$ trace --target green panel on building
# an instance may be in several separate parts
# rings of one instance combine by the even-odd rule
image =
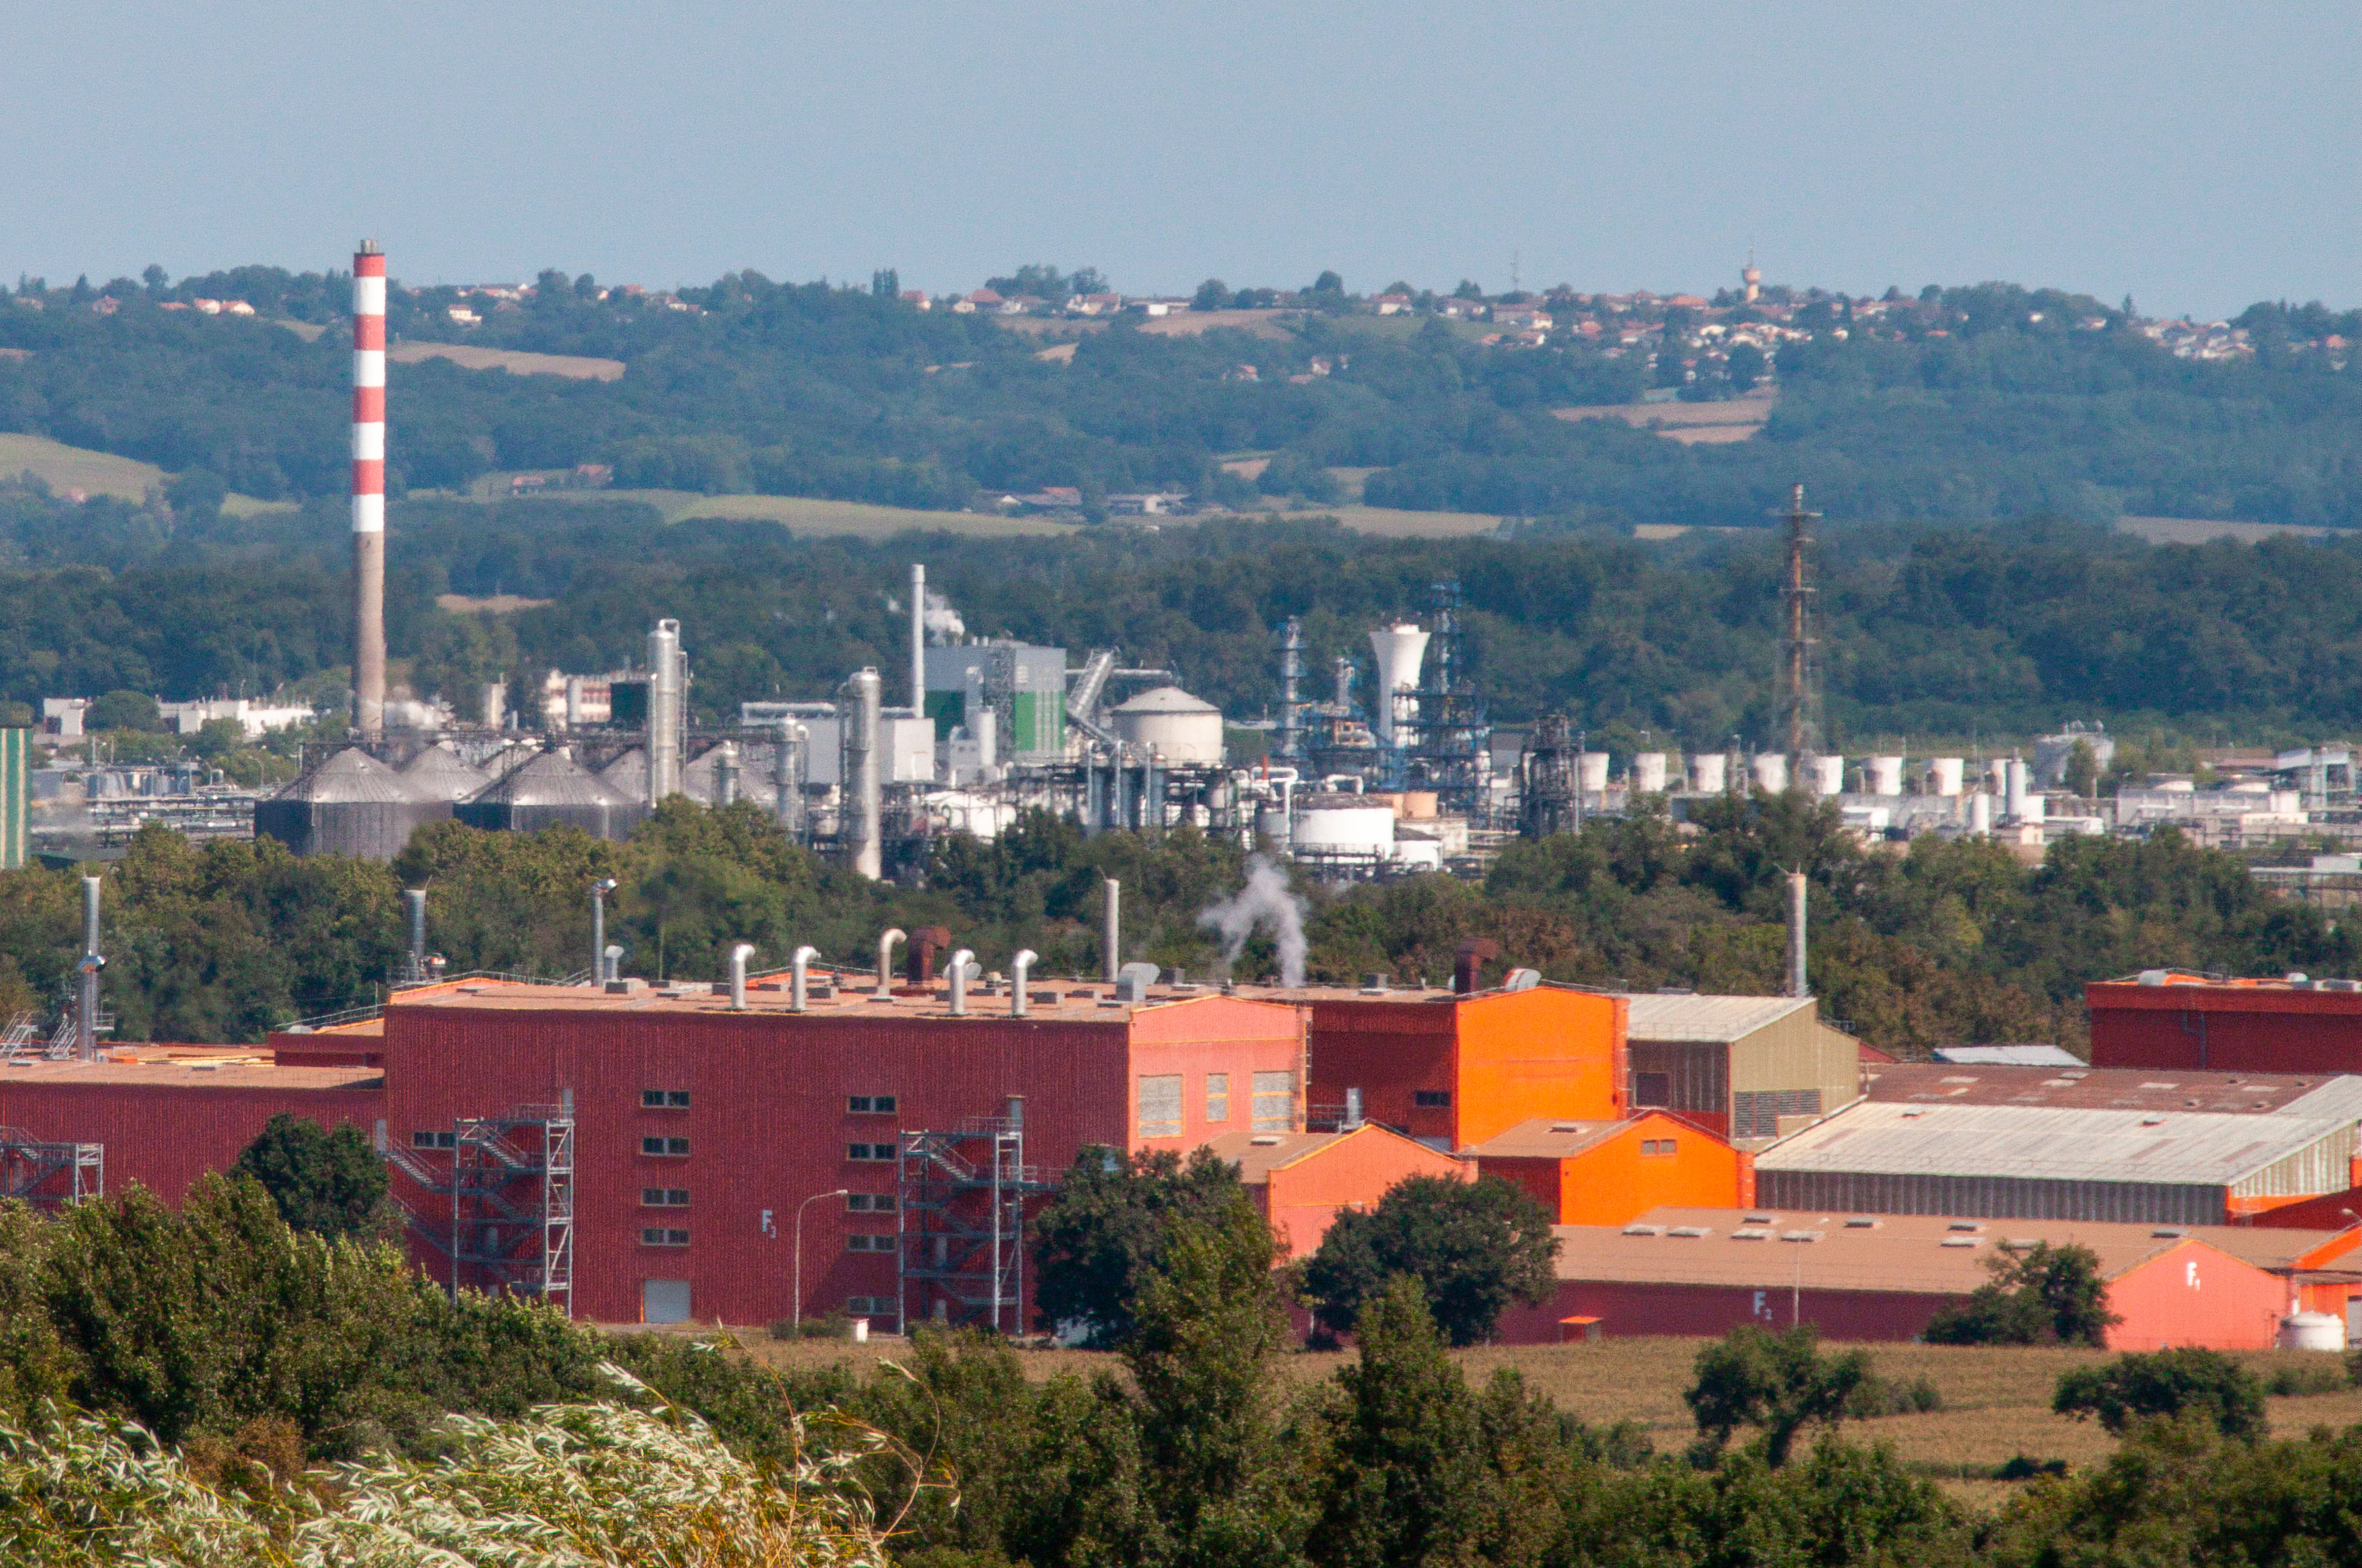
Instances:
[[[933,721],[935,740],[939,743],[948,740],[953,730],[964,724],[966,718],[966,694],[964,690],[931,690],[926,694],[924,709],[926,716]]]
[[[20,869],[28,864],[29,845],[29,757],[32,731],[26,726],[0,727],[0,869]]]

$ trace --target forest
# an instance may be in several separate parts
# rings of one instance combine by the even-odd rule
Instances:
[[[907,626],[898,592],[918,559],[975,635],[1012,636],[1071,650],[1120,646],[1128,661],[1162,666],[1240,721],[1275,711],[1279,626],[1302,616],[1316,672],[1340,654],[1367,656],[1367,629],[1395,616],[1426,620],[1435,583],[1456,580],[1465,607],[1464,669],[1498,723],[1562,712],[1613,752],[1765,743],[1779,635],[1776,557],[1766,535],[1694,535],[1647,544],[1604,530],[1529,527],[1505,538],[1371,539],[1322,522],[1200,521],[1158,530],[1109,525],[1054,537],[987,540],[916,533],[883,541],[798,538],[770,522],[698,519],[667,525],[650,507],[619,501],[536,499],[495,504],[416,499],[392,508],[387,616],[395,678],[472,717],[481,683],[508,680],[515,712],[546,669],[597,673],[644,660],[646,628],[661,614],[682,621],[698,721],[729,723],[744,700],[826,698],[854,668],[900,668]],[[2362,544],[2345,539],[2157,547],[2058,518],[2010,525],[1827,525],[1815,552],[1819,675],[1831,746],[1905,750],[1905,736],[1970,753],[2083,720],[2145,745],[2311,742],[2362,725]],[[0,482],[0,701],[128,690],[174,699],[286,691],[335,707],[348,678],[350,546],[338,502],[239,517],[185,490],[142,506],[102,497],[77,504]],[[441,595],[513,595],[546,602],[500,615],[437,606]]]
[[[2362,521],[2362,362],[2285,349],[2306,314],[2264,304],[2246,314],[2257,352],[2239,360],[2180,359],[2095,300],[1998,283],[1927,291],[1887,333],[1847,331],[1831,307],[1812,339],[1779,350],[1779,407],[1757,440],[1688,447],[1611,421],[1564,422],[1552,408],[1633,402],[1651,378],[1643,351],[1557,337],[1544,348],[1485,347],[1429,318],[1408,335],[1348,313],[1341,290],[1308,290],[1276,337],[1224,328],[1192,336],[1148,335],[1129,316],[1083,337],[1065,364],[1036,358],[1037,342],[979,316],[914,309],[888,288],[774,282],[750,271],[679,293],[680,309],[546,271],[528,299],[465,327],[448,318],[454,290],[395,291],[388,326],[396,337],[621,359],[627,372],[613,382],[472,370],[441,360],[399,366],[390,392],[390,491],[452,489],[487,472],[607,463],[622,486],[830,496],[909,506],[964,506],[985,495],[1062,483],[1097,493],[1161,488],[1235,502],[1253,491],[1219,464],[1237,453],[1272,456],[1263,485],[1324,498],[1331,469],[1364,469],[1371,504],[1526,517],[1757,528],[1799,480],[1834,519],[1988,521],[2051,513],[2102,525],[2125,513],[2353,527]],[[343,487],[348,353],[334,330],[350,289],[343,276],[248,268],[200,280],[117,280],[105,293],[25,282],[0,304],[0,426],[138,458],[265,498],[335,495]],[[163,310],[206,289],[250,300],[252,318]]]

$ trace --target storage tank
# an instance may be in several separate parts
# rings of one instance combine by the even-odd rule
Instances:
[[[1900,796],[1903,792],[1903,770],[1904,758],[1900,756],[1874,756],[1865,759],[1869,779],[1869,793],[1878,796]]]
[[[647,814],[646,806],[626,797],[561,753],[546,751],[507,772],[451,812],[460,821],[488,831],[530,832],[558,824],[573,825],[599,838],[622,839]]]
[[[602,781],[624,799],[645,803],[647,780],[646,753],[641,748],[633,746],[599,771]]]
[[[2338,1352],[2346,1348],[2345,1326],[2339,1318],[2332,1314],[2315,1311],[2299,1311],[2281,1318],[2276,1342],[2280,1350]]]
[[[1992,824],[1992,806],[1993,796],[1981,790],[1969,797],[1969,828],[1971,834],[1981,837],[1990,835]]]
[[[1342,793],[1297,795],[1292,828],[1292,848],[1297,852],[1391,855],[1395,837],[1395,813],[1391,805],[1372,802],[1365,797]]]
[[[1723,753],[1692,754],[1689,759],[1691,787],[1694,792],[1701,794],[1721,793],[1727,789],[1727,757]]]
[[[1964,763],[1960,757],[1935,757],[1931,762],[1934,793],[1940,797],[1957,797],[1961,793],[1963,785]]]
[[[1809,778],[1814,792],[1823,798],[1836,797],[1843,792],[1844,759],[1837,756],[1819,756],[1809,759]]]
[[[1220,766],[1224,758],[1223,720],[1220,710],[1176,687],[1164,685],[1139,694],[1112,709],[1109,718],[1118,735],[1142,755],[1157,754],[1169,765]]]
[[[2005,815],[2011,821],[2025,821],[2028,787],[2028,769],[2022,760],[2013,757],[2005,761],[2003,793]]]
[[[1753,757],[1751,767],[1755,785],[1769,792],[1777,793],[1784,792],[1788,784],[1788,764],[1785,756],[1776,753],[1761,753]]]
[[[1595,797],[1605,792],[1607,787],[1610,754],[1604,752],[1584,752],[1579,754],[1579,787],[1585,793]]]
[[[2007,795],[2010,759],[1998,757],[1990,760],[1986,765],[1986,774],[1989,792],[1998,800],[2005,800]]]
[[[386,862],[401,852],[419,825],[450,818],[455,812],[449,800],[421,796],[392,768],[359,747],[348,747],[330,754],[269,799],[257,802],[255,817],[256,833],[278,839],[298,856],[327,853]]]
[[[1632,760],[1631,778],[1633,790],[1641,793],[1661,793],[1665,791],[1668,769],[1667,755],[1661,752],[1647,752],[1635,755]]]
[[[1382,745],[1394,744],[1398,694],[1418,689],[1424,656],[1431,635],[1413,624],[1405,623],[1374,630],[1369,634],[1375,667],[1376,679],[1371,701],[1373,727]]]
[[[474,794],[489,782],[489,776],[468,764],[440,745],[427,746],[401,768],[401,776],[406,786],[420,799],[457,802]]]

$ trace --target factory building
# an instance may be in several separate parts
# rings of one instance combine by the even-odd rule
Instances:
[[[2125,1352],[2190,1346],[2231,1350],[2271,1347],[2286,1315],[2300,1309],[2345,1314],[2361,1232],[2031,1220],[1992,1221],[1769,1206],[1759,1209],[1661,1207],[1624,1226],[1560,1226],[1557,1295],[1540,1308],[1510,1307],[1496,1333],[1510,1344],[1660,1334],[1718,1336],[1744,1324],[1776,1329],[1809,1322],[1832,1340],[1899,1342],[1918,1337],[1935,1315],[1992,1280],[1991,1262],[2041,1243],[2087,1247],[2098,1257],[2111,1310],[2124,1320],[2107,1332],[2108,1348]]]
[[[1814,999],[1670,994],[1629,996],[1627,1026],[1634,1107],[1666,1110],[1723,1136],[1740,1148],[1756,1149],[1810,1125],[1858,1098],[1860,1043],[1820,1020]]]
[[[934,741],[948,742],[955,727],[978,734],[975,715],[981,711],[994,715],[995,744],[1003,762],[1032,764],[1066,760],[1065,712],[1067,672],[1065,650],[988,639],[976,642],[924,648],[925,717],[934,722]]]
[[[1563,1225],[1614,1225],[1628,1222],[1645,1211],[1663,1206],[1725,1207],[1752,1200],[1751,1161],[1709,1131],[1661,1112],[1639,1112],[1628,1120],[1584,1121],[1537,1118],[1517,1124],[1471,1149],[1479,1176],[1504,1177],[1529,1192]]]
[[[1877,1069],[1866,1099],[1756,1155],[1756,1199],[1772,1207],[1871,1212],[2182,1224],[2227,1224],[2289,1201],[2356,1186],[2356,1123],[2362,1117],[2362,1077],[2262,1082],[2227,1076],[2114,1074],[2039,1068],[1896,1065]]]
[[[2268,1075],[2362,1073],[2362,981],[2348,979],[2231,979],[2159,968],[2126,979],[2086,985],[2093,1066]]]
[[[1340,1211],[1367,1208],[1403,1180],[1420,1176],[1462,1182],[1476,1179],[1470,1165],[1371,1122],[1339,1132],[1231,1131],[1211,1139],[1209,1148],[1235,1167],[1250,1198],[1290,1256],[1301,1259],[1316,1251]]]

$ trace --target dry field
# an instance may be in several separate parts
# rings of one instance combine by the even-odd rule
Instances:
[[[1854,1440],[1889,1443],[1904,1463],[1964,1500],[1983,1505],[2008,1494],[2013,1485],[1992,1480],[1995,1470],[2017,1456],[2083,1466],[2106,1458],[2116,1442],[2097,1425],[2054,1416],[2049,1408],[2058,1380],[2068,1369],[2110,1360],[2108,1353],[2056,1347],[1952,1347],[1895,1344],[1868,1346],[1878,1375],[1905,1386],[1926,1377],[1942,1396],[1941,1410],[1847,1424]],[[1637,1421],[1661,1453],[1678,1451],[1694,1440],[1694,1428],[1683,1399],[1702,1339],[1643,1338],[1570,1345],[1473,1349],[1453,1353],[1472,1386],[1480,1386],[1504,1367],[1517,1370],[1534,1392],[1595,1426]],[[737,1331],[745,1353],[760,1364],[785,1369],[847,1362],[863,1368],[904,1352],[902,1341],[877,1340],[863,1347],[834,1341],[776,1342],[758,1329]],[[2342,1427],[2362,1422],[2362,1388],[2328,1395],[2272,1399],[2268,1404],[2276,1434],[2297,1436],[2317,1425]],[[1036,1379],[1120,1367],[1111,1355],[1076,1351],[1027,1350],[1020,1353],[1026,1373]],[[1330,1376],[1347,1357],[1307,1352],[1287,1356],[1284,1370],[1298,1381]],[[2260,1373],[2306,1360],[2335,1367],[2335,1357],[2258,1351],[2239,1356]]]
[[[77,489],[88,496],[107,495],[137,502],[143,500],[150,488],[160,488],[169,477],[160,467],[121,456],[71,447],[39,436],[0,432],[0,478],[11,478],[29,470],[61,496]],[[235,516],[293,508],[294,502],[275,502],[234,493],[226,499],[224,509]]]
[[[1638,428],[1652,430],[1685,445],[1736,443],[1758,434],[1777,403],[1776,392],[1714,403],[1589,405],[1552,409],[1553,415],[1563,420],[1616,419]]]
[[[442,359],[470,370],[500,370],[514,374],[548,374],[568,379],[615,381],[625,374],[624,362],[612,359],[542,354],[436,342],[410,341],[394,345],[386,351],[389,362],[410,365],[435,359]]]
[[[1220,328],[1239,330],[1258,337],[1285,342],[1294,337],[1286,322],[1301,313],[1270,310],[1192,311],[1163,317],[1137,319],[1138,331],[1152,336],[1192,336]],[[1068,318],[1009,316],[993,318],[995,325],[1020,335],[1047,341],[1064,339],[1068,341],[1109,329],[1112,323],[1106,318]]]
[[[2197,545],[2222,538],[2246,545],[2280,536],[2312,538],[2323,537],[2332,531],[2321,526],[2127,515],[2118,518],[2115,530],[2159,545]]]

